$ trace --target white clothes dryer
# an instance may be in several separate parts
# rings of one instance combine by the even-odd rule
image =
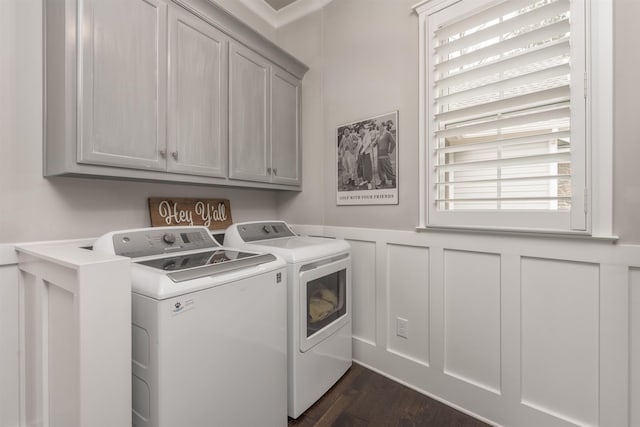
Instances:
[[[164,227],[118,231],[106,234],[95,241],[94,250],[132,258],[132,357],[133,425],[139,427],[213,426],[259,426],[282,427],[287,425],[286,376],[286,263],[277,256],[225,248],[215,241],[206,227]]]
[[[287,261],[288,290],[287,305],[288,386],[288,416],[297,418],[323,395],[348,370],[352,363],[351,265],[350,245],[343,240],[296,235],[284,221],[261,221],[235,224],[226,229],[224,244],[248,250],[277,254]]]

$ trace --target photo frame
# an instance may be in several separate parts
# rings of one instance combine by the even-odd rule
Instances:
[[[398,110],[338,126],[336,130],[336,177],[337,205],[387,205],[398,204]]]

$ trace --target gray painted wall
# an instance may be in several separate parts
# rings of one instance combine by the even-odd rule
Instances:
[[[418,222],[418,18],[410,11],[416,0],[335,0],[319,12],[278,30],[276,41],[304,61],[305,51],[316,52],[319,45],[321,49],[317,56],[323,58],[321,76],[304,81],[303,96],[319,92],[322,96],[322,117],[318,117],[318,106],[305,104],[303,115],[306,126],[313,120],[323,121],[322,134],[305,135],[305,164],[315,160],[318,143],[324,146],[324,168],[316,167],[305,179],[305,186],[323,182],[323,197],[304,194],[288,198],[286,208],[278,213],[292,222],[316,223],[304,220],[308,212],[324,211],[324,225],[352,226],[412,230]],[[638,70],[640,66],[640,52],[637,48],[637,23],[640,16],[640,2],[636,0],[615,0],[615,57],[614,232],[626,243],[640,243],[640,121],[637,117],[640,106]],[[399,170],[400,204],[395,206],[357,207],[335,205],[335,130],[337,125],[399,109]],[[311,150],[315,153],[313,159],[308,157]],[[313,66],[314,73],[320,72]]]
[[[302,125],[303,189],[301,193],[282,192],[277,194],[278,215],[292,223],[305,224],[324,224],[326,177],[331,177],[332,169],[328,168],[325,159],[327,144],[323,121],[325,104],[323,97],[323,72],[324,58],[322,32],[322,14],[318,12],[290,24],[286,31],[276,37],[277,44],[290,52],[310,68],[303,79],[302,102]]]
[[[0,243],[95,236],[112,229],[149,225],[146,198],[150,196],[229,197],[235,221],[280,217],[295,223],[353,226],[412,230],[418,222],[418,109],[417,18],[410,10],[416,0],[335,0],[324,9],[276,31],[235,0],[217,0],[220,4],[310,66],[303,88],[303,148],[304,192],[295,193],[73,178],[43,179],[42,169],[42,0],[1,0],[0,5],[0,195]],[[638,68],[640,64],[640,51],[635,47],[640,4],[637,0],[615,0],[615,127],[614,230],[626,243],[640,243],[640,137]],[[340,207],[335,205],[335,131],[336,125],[399,109],[399,166],[400,204],[396,206]]]
[[[640,50],[638,46],[639,35],[638,23],[640,19],[640,0],[615,0],[614,5],[614,210],[613,214],[614,230],[621,238],[623,242],[640,243],[640,81],[639,77],[640,63]]]
[[[278,30],[276,40],[278,44],[309,65],[311,69],[303,81],[303,115],[304,167],[311,166],[312,170],[305,169],[305,191],[300,195],[279,196],[279,214],[289,222],[311,224],[318,223],[317,219],[328,225],[354,226],[402,229],[414,229],[418,220],[418,197],[416,184],[418,177],[417,159],[418,149],[418,61],[417,17],[410,13],[414,0],[334,0],[322,10]],[[400,204],[396,206],[336,206],[335,182],[336,168],[336,126],[399,109],[399,162]],[[310,133],[308,126],[313,126],[314,130]]]

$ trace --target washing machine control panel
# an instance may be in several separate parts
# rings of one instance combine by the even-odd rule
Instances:
[[[221,246],[211,236],[209,230],[204,227],[160,227],[151,229],[129,230],[113,234],[113,243],[115,254],[118,255],[136,258],[169,253],[173,251],[187,251],[208,248],[215,248]]]
[[[176,235],[173,233],[165,233],[162,238],[162,240],[166,243],[170,245],[174,244],[176,241]]]
[[[269,239],[295,236],[295,234],[288,226],[285,222],[277,221],[273,221],[271,222],[261,222],[240,224],[237,229],[240,236],[244,242],[252,242]]]

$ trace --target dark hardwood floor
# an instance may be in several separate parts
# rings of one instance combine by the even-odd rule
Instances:
[[[488,426],[486,424],[361,366],[354,363],[348,372],[317,402],[296,420],[289,419],[288,426],[307,427],[357,427],[362,426],[389,427],[393,426],[404,427],[422,426],[445,427],[475,427]]]

